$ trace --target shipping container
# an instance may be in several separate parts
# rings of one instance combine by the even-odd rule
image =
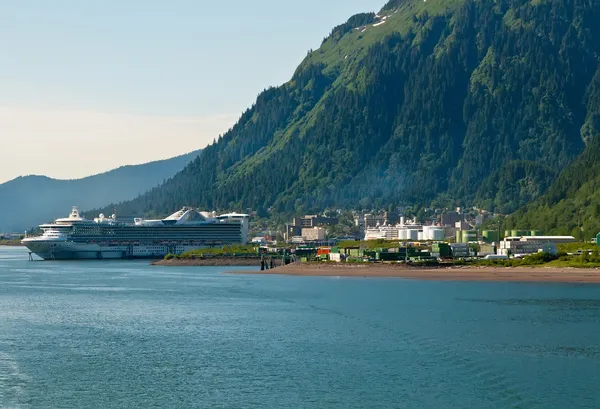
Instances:
[[[332,261],[337,262],[341,262],[342,260],[340,252],[334,253],[333,252],[329,254],[329,260]]]
[[[358,249],[349,249],[349,255],[355,257],[361,257],[363,254],[362,250]]]

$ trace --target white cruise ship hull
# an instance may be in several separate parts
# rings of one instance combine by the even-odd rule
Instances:
[[[116,221],[116,214],[106,219],[103,214],[93,221],[85,219],[79,212],[78,207],[73,207],[69,217],[57,219],[52,223],[39,225],[44,234],[34,237],[25,237],[22,242],[30,251],[45,260],[110,259],[160,258],[168,254],[180,254],[184,252],[210,247],[247,242],[248,230],[248,216],[235,213],[223,215],[209,220],[197,210],[186,207],[164,219],[154,220],[134,219],[134,225]]]
[[[34,241],[24,241],[25,246],[33,253],[44,260],[50,260],[107,259],[111,259],[162,258],[169,253],[176,254],[180,254],[184,252],[204,248],[201,246],[186,246],[180,245],[176,246],[158,245],[122,245],[110,246],[93,243],[78,243],[70,241],[59,241],[61,242],[36,240]]]

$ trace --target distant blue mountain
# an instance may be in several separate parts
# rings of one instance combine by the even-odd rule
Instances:
[[[201,150],[193,152],[169,159],[138,165],[125,166],[100,174],[80,179],[70,180],[59,180],[35,175],[20,177],[0,185],[0,232],[20,232],[56,218],[66,216],[74,204],[82,210],[102,207],[112,203],[133,199],[172,177],[200,155]]]

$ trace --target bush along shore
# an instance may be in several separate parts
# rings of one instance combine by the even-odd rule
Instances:
[[[234,256],[211,256],[209,257],[191,257],[187,258],[177,257],[166,258],[162,260],[152,262],[152,265],[165,266],[261,266],[261,258],[256,256],[252,257]]]
[[[256,266],[263,270],[268,270],[277,268],[289,263],[289,259],[266,256],[232,255],[200,256],[193,255],[181,257],[181,256],[168,255],[162,260],[151,262],[152,265],[163,266]]]
[[[167,266],[260,266],[261,270],[265,270],[286,264],[284,260],[275,255],[266,255],[261,253],[259,248],[251,245],[234,245],[215,248],[206,248],[183,253],[181,255],[167,254],[163,260],[153,262],[152,265]]]
[[[449,262],[439,262],[432,260],[405,263],[401,262],[346,262],[316,261],[298,262],[260,273],[303,276],[329,276],[371,278],[380,277],[393,277],[409,279],[471,281],[553,282],[572,283],[589,283],[600,284],[600,253],[595,248],[574,253],[559,253],[554,255],[546,253],[536,253],[525,257],[506,260],[457,260]],[[250,272],[237,271],[232,273],[247,274]]]
[[[23,246],[23,245],[20,240],[0,240],[0,246]]]

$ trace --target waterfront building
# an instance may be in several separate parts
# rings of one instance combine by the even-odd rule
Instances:
[[[510,236],[501,241],[500,240],[499,253],[505,255],[520,255],[536,253],[543,249],[544,245],[548,243],[556,244],[576,242],[576,239],[572,236]]]

